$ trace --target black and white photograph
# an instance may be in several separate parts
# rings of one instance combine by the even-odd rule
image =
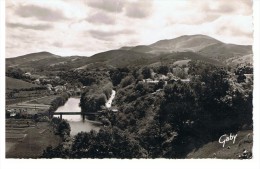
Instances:
[[[260,122],[255,120],[255,83],[255,57],[254,46],[256,41],[255,32],[254,7],[257,0],[111,0],[6,0],[1,2],[5,9],[1,41],[4,45],[2,79],[3,100],[1,118],[3,124],[4,150],[0,150],[6,160],[52,160],[59,159],[69,161],[73,159],[84,161],[95,159],[101,160],[151,160],[166,159],[171,161],[180,160],[210,160],[220,163],[224,161],[238,161],[238,163],[253,163],[255,156],[254,148],[259,147],[255,141],[255,125]]]

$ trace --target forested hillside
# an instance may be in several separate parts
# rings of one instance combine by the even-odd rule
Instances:
[[[246,126],[252,129],[252,79],[242,78],[247,74],[252,73],[252,68],[248,67],[240,67],[230,70],[199,61],[188,63],[188,71],[169,65],[162,65],[158,67],[137,67],[113,69],[109,71],[110,78],[117,92],[113,106],[118,108],[118,112],[113,112],[108,110],[101,118],[105,123],[98,133],[94,131],[87,133],[79,133],[75,138],[70,149],[64,149],[62,145],[56,148],[52,148],[45,152],[44,157],[87,158],[185,158],[188,153],[208,143],[217,139],[224,133],[230,132],[235,133],[241,130]],[[87,99],[90,90],[86,90],[86,95],[83,94],[82,103],[94,105],[91,99]],[[150,82],[148,79],[154,79]]]

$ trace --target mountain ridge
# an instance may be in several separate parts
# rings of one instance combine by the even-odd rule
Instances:
[[[79,56],[62,57],[45,51],[37,53],[33,53],[13,58],[6,58],[6,65],[8,66],[35,67],[37,63],[43,67],[50,65],[54,66],[61,65],[65,68],[68,63],[72,66],[68,68],[87,67],[90,65],[96,64],[102,66],[106,65],[116,67],[125,66],[129,64],[137,65],[146,63],[148,64],[152,61],[156,61],[161,59],[160,56],[164,56],[168,54],[174,54],[169,56],[175,56],[174,53],[183,52],[192,52],[197,54],[195,58],[195,60],[200,58],[204,60],[208,60],[211,62],[217,61],[227,65],[232,62],[228,61],[230,60],[239,61],[237,58],[242,58],[243,56],[247,56],[239,60],[241,61],[249,60],[249,63],[252,59],[249,57],[252,52],[252,45],[245,45],[227,44],[220,41],[209,36],[205,35],[198,34],[196,35],[184,35],[176,38],[160,40],[156,42],[149,45],[141,45],[130,47],[122,47],[119,49],[111,50],[97,53],[89,57]],[[177,58],[182,59],[178,56]]]

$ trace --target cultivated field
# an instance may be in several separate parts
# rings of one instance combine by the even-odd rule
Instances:
[[[57,95],[50,95],[52,96],[48,96],[40,98],[38,98],[27,102],[25,103],[32,104],[39,104],[50,105],[52,101],[56,98],[57,98]]]
[[[40,122],[36,124],[33,120],[27,119],[7,119],[6,122],[6,158],[37,158],[41,156],[46,147],[50,145],[54,147],[58,145],[61,141],[60,137],[54,133],[52,126],[47,122]]]
[[[38,85],[26,82],[22,80],[16,79],[10,77],[6,77],[6,88],[9,89],[27,89],[35,87],[41,87]]]

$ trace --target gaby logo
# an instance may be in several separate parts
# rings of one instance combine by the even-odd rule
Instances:
[[[226,142],[233,141],[233,145],[234,144],[237,136],[237,134],[233,135],[232,134],[231,132],[230,135],[225,134],[220,137],[219,139],[219,143],[223,145],[224,148]]]

